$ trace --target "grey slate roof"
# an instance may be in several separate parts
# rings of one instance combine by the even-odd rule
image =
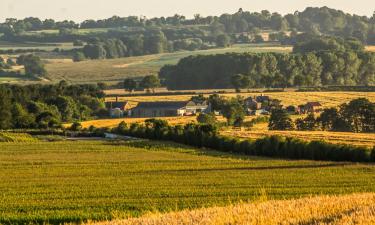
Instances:
[[[122,109],[129,103],[126,101],[124,102],[105,102],[105,104],[107,109],[111,109],[118,108]]]
[[[180,109],[186,106],[188,102],[186,101],[168,101],[164,102],[140,102],[135,109],[177,109],[175,110]]]

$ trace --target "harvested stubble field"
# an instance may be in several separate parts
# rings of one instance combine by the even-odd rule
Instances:
[[[267,136],[277,135],[279,136],[296,138],[307,141],[311,141],[318,140],[336,144],[343,144],[373,148],[375,145],[375,134],[371,133],[359,133],[339,132],[317,131],[272,131],[268,130],[267,125],[269,125],[264,123],[262,124],[257,124],[252,128],[247,130],[245,129],[240,130],[238,129],[226,129],[220,132],[222,135],[236,137],[241,138],[256,139],[261,138]]]
[[[263,93],[263,95],[267,95],[273,98],[281,100],[281,104],[285,106],[293,105],[296,106],[310,102],[318,101],[325,107],[336,107],[341,104],[360,97],[366,98],[375,103],[375,92],[297,92],[287,91],[285,92],[277,92]],[[192,95],[167,95],[163,96],[142,96],[120,97],[119,100],[129,101],[133,102],[162,101],[186,101],[191,99]],[[256,96],[260,95],[260,93],[225,93],[219,95],[226,97],[234,97],[238,95],[245,97]],[[108,97],[105,101],[115,101],[115,97]],[[204,96],[208,97],[209,93]]]
[[[84,128],[88,128],[91,126],[102,128],[104,127],[113,128],[119,125],[119,123],[124,122],[128,124],[135,123],[142,123],[148,118],[122,118],[118,119],[105,119],[86,121],[81,123],[82,127]],[[185,124],[192,122],[196,122],[196,117],[194,116],[190,116],[188,117],[168,117],[158,118],[168,121],[168,123],[172,125]],[[71,126],[71,124],[66,124],[65,127],[67,127]]]
[[[114,225],[162,225],[166,224],[171,225],[191,225],[195,224],[206,225],[219,225],[236,224],[240,225],[255,224],[318,224],[322,225],[326,224],[335,225],[362,224],[360,225],[375,224],[375,194],[356,194],[344,196],[325,196],[292,200],[259,202],[251,204],[241,204],[224,207],[218,207],[195,210],[191,211],[187,210],[180,212],[176,212],[165,214],[151,214],[140,218],[124,220],[118,220],[110,222],[90,223],[88,224],[105,225],[103,224]]]
[[[215,206],[224,206],[232,203],[245,202],[267,198],[272,199],[288,199],[321,194],[344,194],[358,192],[375,192],[375,166],[371,164],[295,161],[227,155],[212,151],[206,151],[168,143],[143,141],[121,142],[89,141],[58,142],[4,143],[0,144],[0,223],[7,224],[16,223],[23,224],[33,222],[43,223],[47,221],[51,223],[74,222],[89,220],[107,220],[127,218],[131,216],[140,216],[149,212],[164,212]]]

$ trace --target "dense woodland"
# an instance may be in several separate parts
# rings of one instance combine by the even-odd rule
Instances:
[[[26,86],[12,85],[0,85],[0,129],[10,129],[14,128],[18,129],[22,128],[26,129],[33,128],[37,129],[56,128],[60,127],[62,122],[69,122],[85,120],[98,115],[102,115],[106,116],[107,112],[104,108],[105,107],[102,99],[104,95],[100,88],[96,85],[67,85],[64,81],[56,85],[30,85]]]
[[[259,87],[277,87],[281,88],[301,86],[342,85],[375,85],[375,53],[363,51],[364,47],[355,39],[344,39],[328,37],[310,37],[300,42],[296,43],[293,54],[271,53],[231,53],[216,55],[205,55],[191,56],[183,59],[176,65],[167,65],[162,68],[159,75],[169,89],[186,89],[227,88],[234,87],[237,89]]]

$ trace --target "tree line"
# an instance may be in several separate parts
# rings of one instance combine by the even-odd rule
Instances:
[[[348,103],[344,103],[337,108],[335,107],[328,108],[323,110],[317,118],[312,112],[304,118],[298,118],[295,122],[290,118],[290,114],[284,109],[279,108],[272,111],[269,123],[269,130],[297,130],[308,131],[319,130],[332,131],[364,133],[375,133],[375,103],[371,102],[365,98],[360,98],[352,100]]]
[[[366,148],[352,146],[332,144],[320,141],[316,141],[308,142],[293,138],[286,138],[275,136],[267,137],[255,140],[241,140],[237,138],[227,137],[219,135],[216,128],[209,124],[193,124],[170,126],[167,121],[156,119],[145,120],[145,124],[127,124],[124,122],[120,123],[117,128],[113,128],[112,132],[122,135],[158,140],[174,141],[180,143],[198,147],[203,147],[225,152],[249,155],[293,159],[321,160],[338,161],[367,162],[375,162],[375,150],[370,150]]]
[[[160,69],[159,76],[170,90],[186,89],[236,88],[271,87],[283,88],[290,87],[332,85],[375,85],[375,53],[363,51],[363,45],[354,39],[345,40],[321,37],[316,39],[311,39],[297,44],[294,49],[294,53],[290,54],[276,53],[232,53],[213,55],[205,55],[191,56],[181,59],[177,65],[167,65]]]
[[[107,111],[105,108],[103,100],[104,94],[100,88],[96,85],[69,85],[63,81],[55,85],[29,85],[25,86],[15,85],[0,85],[0,129],[21,129],[34,128],[43,129],[60,127],[62,122],[68,122],[84,120],[98,116],[107,116]]]
[[[141,28],[148,27],[183,26],[199,25],[204,27],[215,34],[224,33],[230,34],[235,33],[254,32],[255,34],[259,30],[270,29],[276,31],[289,31],[331,35],[345,37],[355,37],[366,43],[375,43],[375,13],[372,17],[353,15],[349,14],[342,11],[325,7],[307,7],[304,11],[291,13],[284,16],[276,12],[271,13],[267,9],[260,12],[250,12],[240,9],[236,12],[232,14],[223,14],[219,16],[211,16],[203,17],[197,13],[193,19],[187,19],[185,16],[176,14],[169,17],[151,18],[131,16],[125,17],[114,16],[110,18],[101,20],[86,20],[79,24],[72,21],[65,21],[57,22],[51,19],[41,20],[39,18],[31,17],[20,20],[10,18],[0,25],[0,32],[9,33],[9,32],[18,33],[25,31],[41,30],[45,29],[104,28],[135,27]]]
[[[190,50],[190,51],[209,48],[210,47],[199,38],[192,38],[169,40],[162,31],[157,31],[138,35],[124,36],[117,38],[93,38],[89,40],[82,50],[77,50],[73,51],[74,55],[73,56],[74,61],[81,61],[87,59],[105,59],[145,55],[152,54],[157,54],[167,52],[171,52],[183,50]],[[225,40],[217,43],[219,45],[223,45],[223,47],[227,46],[230,40]]]

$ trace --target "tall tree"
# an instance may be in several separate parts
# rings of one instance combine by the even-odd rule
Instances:
[[[128,78],[129,79],[125,79],[124,82],[124,89],[127,91],[131,93],[132,92],[137,88],[137,83],[134,79]]]
[[[270,120],[269,118],[269,123],[268,128],[269,126],[269,130],[293,130],[294,128],[294,124],[288,113],[283,109],[274,109],[271,113]]]
[[[154,75],[150,75],[143,78],[140,84],[140,88],[141,87],[149,91],[150,90],[152,89],[153,92],[155,92],[155,88],[160,87],[160,81],[158,77]]]

